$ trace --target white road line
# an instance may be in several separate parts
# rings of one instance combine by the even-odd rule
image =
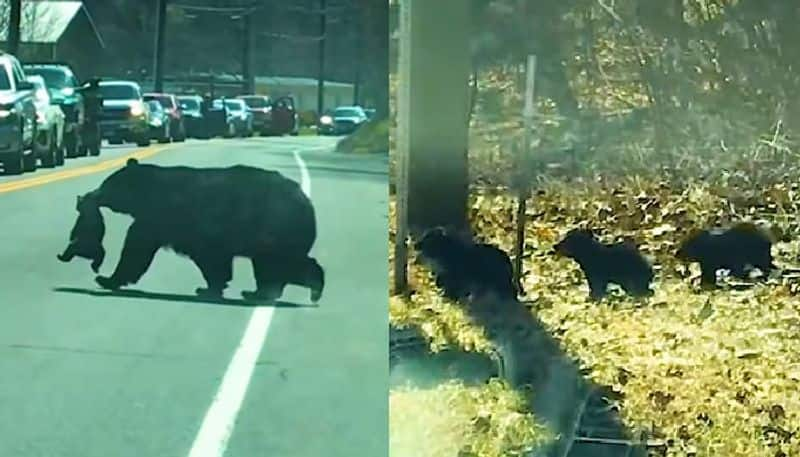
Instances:
[[[301,157],[298,150],[293,151],[294,157],[300,169],[301,179],[301,187],[303,191],[309,198],[311,194],[310,177],[308,170],[305,163]]]
[[[274,307],[258,307],[252,312],[243,336],[230,362],[217,392],[207,412],[189,453],[189,457],[223,457],[235,425],[236,420],[250,383],[255,366],[268,332],[274,311]],[[307,167],[296,150],[294,156],[300,169],[301,177],[301,187],[304,193],[310,197],[310,178]]]

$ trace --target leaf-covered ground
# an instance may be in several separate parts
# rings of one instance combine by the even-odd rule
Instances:
[[[510,390],[502,382],[495,380],[484,386],[469,387],[455,381],[430,389],[405,388],[394,390],[390,393],[390,456],[395,457],[507,457],[520,456],[548,436],[542,427],[538,426],[529,413],[524,412],[525,401]]]
[[[668,183],[653,179],[631,178],[608,183],[602,180],[544,183],[530,200],[526,233],[525,288],[538,314],[571,355],[581,362],[596,382],[612,386],[624,394],[622,414],[630,427],[648,429],[667,442],[670,456],[730,456],[767,457],[800,455],[800,352],[800,297],[796,296],[800,281],[789,274],[749,288],[729,284],[715,292],[703,292],[695,284],[700,271],[677,264],[672,255],[688,229],[743,219],[769,221],[791,238],[798,233],[794,217],[800,206],[800,192],[791,179],[772,168],[756,179],[753,174],[741,173]],[[548,255],[549,248],[568,231],[587,222],[602,232],[605,241],[626,237],[634,238],[656,267],[655,296],[639,303],[616,294],[600,305],[587,301],[588,289],[575,262]],[[416,323],[437,342],[449,341],[481,350],[486,340],[453,305],[439,298],[424,272],[412,268],[417,294],[409,301],[394,299],[390,309],[394,323]],[[474,192],[471,216],[477,235],[510,251],[513,244],[514,199],[502,190]],[[780,243],[773,248],[779,267],[796,268],[800,244],[794,240]]]

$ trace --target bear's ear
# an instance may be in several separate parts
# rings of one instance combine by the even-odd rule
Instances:
[[[132,157],[128,159],[126,163],[126,166],[133,166],[139,164],[138,160],[136,158]]]

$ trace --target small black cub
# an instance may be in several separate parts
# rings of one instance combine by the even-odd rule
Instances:
[[[774,265],[771,250],[774,239],[770,233],[752,223],[739,223],[728,229],[717,229],[697,231],[691,234],[681,245],[675,256],[680,260],[691,263],[696,262],[700,264],[701,270],[701,285],[705,287],[716,287],[716,272],[721,269],[730,270],[731,275],[739,279],[748,279],[749,273],[753,268],[757,268],[763,274],[762,279],[766,279],[772,270],[778,268]]]
[[[105,233],[105,227],[102,214],[96,203],[90,198],[78,196],[76,208],[79,214],[74,226],[71,231],[69,244],[62,254],[57,255],[58,260],[69,263],[75,256],[91,260],[91,268],[96,274],[105,257],[105,251],[102,245],[102,241]]]
[[[594,300],[599,300],[606,296],[608,283],[618,284],[628,294],[635,297],[644,297],[653,295],[650,284],[654,276],[652,268],[648,261],[640,254],[636,246],[629,242],[624,242],[607,245],[600,243],[596,238],[594,232],[588,229],[573,229],[567,233],[566,237],[554,246],[556,254],[570,258],[576,261],[585,275],[590,288],[590,297]]]
[[[500,300],[515,300],[522,290],[519,284],[515,284],[513,278],[513,269],[508,255],[497,247],[464,239],[441,228],[434,228],[426,232],[415,244],[415,249],[419,252],[421,261],[430,267],[436,278],[436,283],[443,291],[446,297],[453,300],[459,300],[491,292]]]

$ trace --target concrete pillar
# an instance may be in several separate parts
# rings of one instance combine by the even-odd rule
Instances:
[[[406,222],[412,234],[436,225],[462,227],[466,224],[468,187],[467,164],[468,130],[468,80],[470,69],[470,2],[462,0],[403,0],[401,4],[399,66],[397,152],[399,161],[398,192],[398,224]]]

